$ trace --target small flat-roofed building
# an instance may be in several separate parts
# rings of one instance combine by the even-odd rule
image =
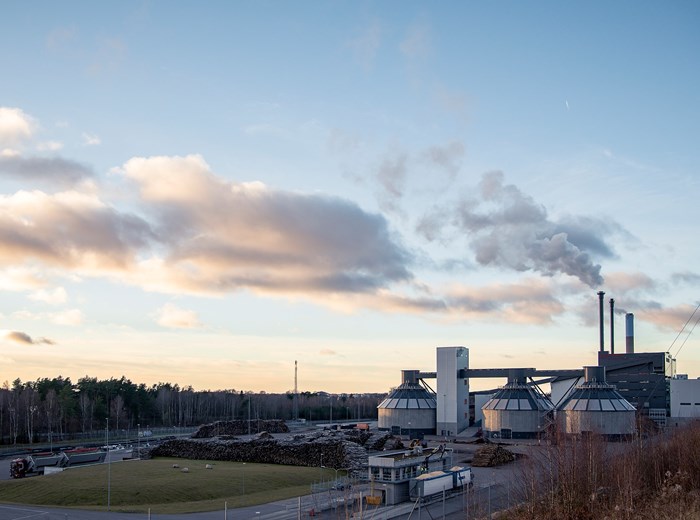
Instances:
[[[424,448],[418,447],[411,449],[392,451],[369,456],[368,467],[369,476],[373,496],[382,496],[382,503],[386,505],[394,505],[410,500],[409,489],[410,480],[423,473],[441,470],[447,470],[453,466],[453,449],[442,446],[435,448]]]

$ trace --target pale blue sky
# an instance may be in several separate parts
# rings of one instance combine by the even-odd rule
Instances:
[[[698,158],[700,7],[696,2],[441,2],[10,2],[0,8],[0,294],[0,379],[123,375],[146,384],[165,380],[207,388],[283,391],[292,388],[294,359],[299,360],[301,389],[339,391],[383,391],[398,383],[401,369],[434,369],[436,345],[470,346],[474,367],[523,366],[570,369],[594,362],[597,348],[597,289],[615,297],[619,308],[637,315],[639,349],[666,350],[699,301]],[[700,346],[692,334],[679,357],[679,371],[700,375]],[[624,321],[617,317],[617,349],[624,346]]]

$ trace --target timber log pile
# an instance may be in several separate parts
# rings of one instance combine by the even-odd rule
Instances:
[[[218,421],[211,423],[202,425],[192,434],[192,438],[209,438],[223,436],[248,435],[248,432],[255,433],[263,432],[274,433],[287,433],[289,430],[284,420],[251,420],[249,426],[249,421],[245,420],[235,420],[231,421]]]
[[[487,444],[477,450],[474,455],[471,465],[477,467],[492,467],[511,462],[515,460],[515,454],[499,445],[491,444]]]
[[[391,437],[385,432],[375,433],[359,436],[349,432],[324,431],[278,438],[258,438],[250,440],[230,439],[176,439],[167,441],[152,449],[151,457],[172,457],[205,460],[219,460],[317,467],[322,466],[338,469],[366,470],[368,459],[367,449],[374,451],[377,444],[385,445]],[[364,440],[364,446],[357,442],[360,438]]]

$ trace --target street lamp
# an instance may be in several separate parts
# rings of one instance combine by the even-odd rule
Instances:
[[[140,447],[140,439],[141,435],[140,430],[140,424],[137,424],[137,452],[139,460],[140,460],[140,454],[141,456]]]
[[[109,443],[109,437],[108,432],[109,424],[109,420],[107,417],[106,422],[106,445],[108,461],[108,483],[107,506],[107,511],[110,512],[111,498],[111,457]]]

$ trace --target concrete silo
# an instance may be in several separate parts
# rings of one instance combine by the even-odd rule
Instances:
[[[401,434],[415,437],[434,434],[436,426],[436,398],[434,393],[420,383],[417,370],[402,370],[402,384],[392,391],[378,406],[378,429],[390,431],[395,434]]]
[[[482,408],[483,418],[483,431],[485,437],[512,438],[537,438],[540,434],[553,420],[553,403],[534,385],[528,385],[523,370],[514,369],[510,371],[507,384],[499,389]]]
[[[584,367],[585,373],[584,382],[575,388],[571,393],[557,408],[557,418],[561,429],[566,435],[599,434],[611,439],[620,439],[630,437],[636,433],[636,409],[618,392],[614,386],[607,383],[605,379],[605,367],[591,366]]]

